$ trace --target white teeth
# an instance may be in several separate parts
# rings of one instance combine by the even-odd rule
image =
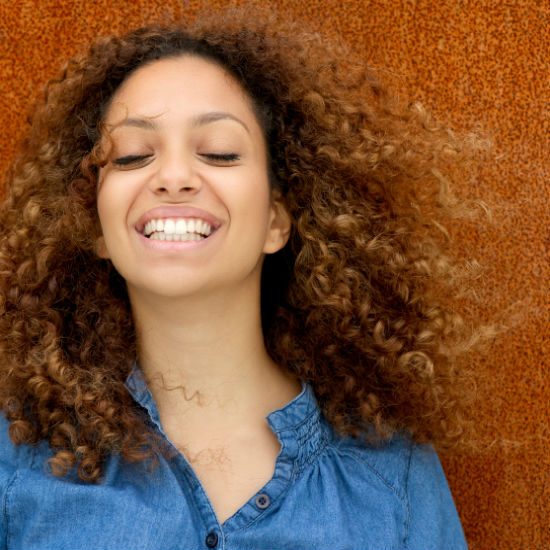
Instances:
[[[197,234],[191,233],[186,233],[182,235],[176,234],[168,234],[161,232],[154,232],[149,239],[153,240],[174,241],[198,241],[204,239],[205,237]]]
[[[156,233],[164,234],[166,236],[161,240],[199,240],[210,235],[212,231],[211,225],[203,220],[195,219],[185,219],[181,218],[173,219],[154,219],[147,222],[143,229],[143,234],[151,238],[155,238]],[[175,235],[181,236],[181,239],[171,237]],[[186,238],[187,235],[192,235],[192,238]]]
[[[187,232],[186,231],[186,225],[185,220],[181,219],[176,220],[175,229],[175,233],[181,235],[182,235]]]
[[[172,234],[175,233],[175,224],[174,220],[170,219],[167,219],[164,224],[164,233],[168,234],[168,233]]]

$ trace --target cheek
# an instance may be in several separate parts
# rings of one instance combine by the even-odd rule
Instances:
[[[120,239],[120,222],[125,219],[125,214],[123,207],[124,203],[121,198],[109,193],[104,190],[100,190],[97,199],[96,204],[101,234],[103,238],[104,245],[109,252],[113,253]]]
[[[251,228],[254,228],[254,233],[263,233],[262,228],[266,225],[269,214],[270,200],[270,192],[269,183],[265,174],[259,171],[248,175],[246,179],[235,180],[233,185],[230,184],[223,189],[224,198],[222,198],[229,210],[230,215],[234,222],[238,220]]]
[[[264,167],[261,165],[241,172],[239,171],[231,175],[231,180],[228,180],[227,185],[223,187],[235,195],[235,200],[245,205],[249,208],[253,207],[258,209],[261,205],[268,204],[270,195],[270,189],[268,177]]]
[[[109,259],[110,255],[108,249],[105,236],[109,234],[109,228],[104,226],[109,218],[108,214],[105,210],[106,202],[103,198],[103,194],[101,194],[98,186],[98,192],[96,200],[96,208],[99,221],[98,236],[96,240],[96,252],[99,257],[105,259]]]
[[[106,185],[107,182],[105,176],[100,174],[99,180],[97,188],[96,206],[101,227],[103,227],[105,222],[108,218],[107,212],[109,203],[110,202],[108,197],[109,193],[109,186]]]
[[[107,201],[104,195],[100,193],[97,199],[97,208],[98,216],[103,236],[108,232],[109,227],[109,222],[112,218],[112,214],[109,210],[109,201]]]
[[[131,180],[126,179],[121,181],[121,178],[114,178],[112,174],[111,176],[107,177],[99,184],[96,203],[99,219],[102,227],[106,228],[125,220],[129,206],[133,198],[134,189]]]

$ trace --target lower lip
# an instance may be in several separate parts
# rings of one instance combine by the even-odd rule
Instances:
[[[145,246],[150,249],[164,251],[180,251],[201,248],[210,241],[217,231],[217,228],[207,237],[203,239],[195,241],[194,240],[188,241],[166,241],[148,238],[137,231],[136,232],[141,243]]]

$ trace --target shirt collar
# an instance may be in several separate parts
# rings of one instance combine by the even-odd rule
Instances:
[[[322,415],[312,387],[309,383],[301,380],[301,392],[285,405],[269,413],[266,417],[267,422],[282,444],[281,458],[295,461],[298,466],[307,464],[317,454],[323,449],[329,438],[330,430]],[[157,408],[152,395],[146,383],[142,372],[136,362],[125,382],[126,387],[136,402],[146,409],[151,419],[158,429],[163,433]]]

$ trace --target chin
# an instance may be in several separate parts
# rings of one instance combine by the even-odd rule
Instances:
[[[162,299],[164,298],[176,300],[190,298],[201,295],[209,291],[203,281],[196,281],[194,285],[192,281],[188,280],[182,285],[183,275],[169,284],[162,280],[156,282],[150,281],[145,282],[141,281],[134,284],[127,282],[129,295],[132,300],[138,300],[142,297]]]

